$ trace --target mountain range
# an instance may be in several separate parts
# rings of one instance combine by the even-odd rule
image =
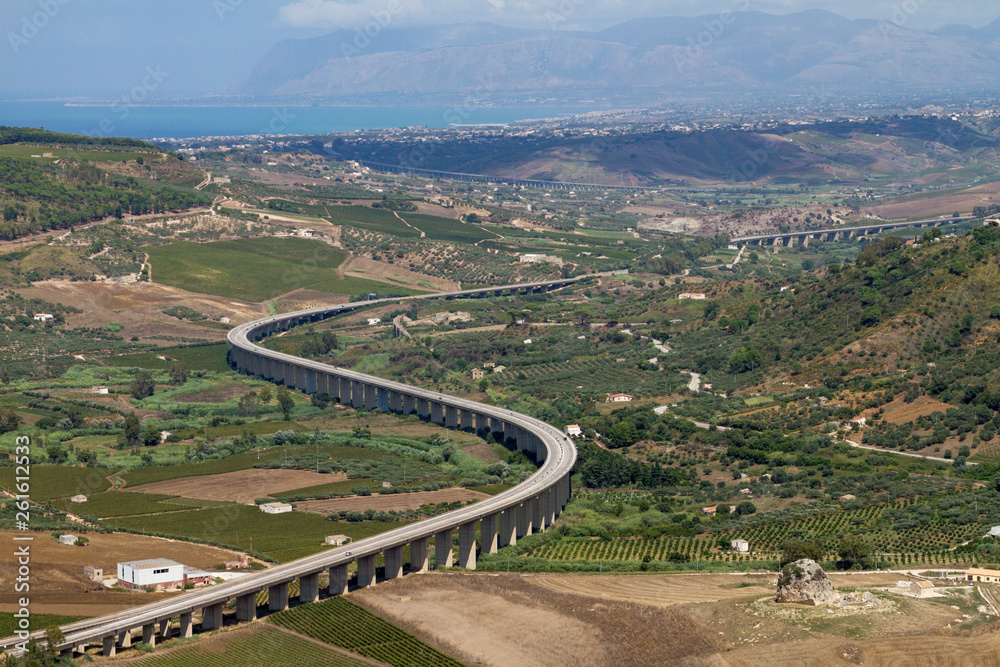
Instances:
[[[396,101],[434,95],[481,102],[516,96],[527,101],[609,99],[618,103],[663,100],[674,94],[783,92],[808,96],[827,85],[839,91],[886,91],[916,89],[996,89],[1000,54],[1000,19],[981,29],[951,25],[929,33],[908,28],[909,16],[901,12],[885,21],[847,19],[826,11],[812,10],[779,16],[754,11],[696,17],[641,19],[596,32],[519,29],[483,23],[423,27],[338,31],[313,39],[287,40],[278,44],[234,91],[242,95],[330,101],[377,97]]]

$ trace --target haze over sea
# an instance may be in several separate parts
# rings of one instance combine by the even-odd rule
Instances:
[[[15,127],[42,127],[50,131],[98,136],[121,136],[141,139],[266,134],[318,134],[370,129],[386,129],[416,126],[447,127],[453,123],[468,124],[497,124],[585,113],[591,109],[534,107],[461,109],[457,107],[368,107],[128,106],[103,106],[67,104],[62,102],[0,102],[0,125]]]

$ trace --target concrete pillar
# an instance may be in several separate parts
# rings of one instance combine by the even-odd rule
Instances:
[[[124,649],[132,647],[132,638],[131,629],[122,630],[119,634],[119,647]]]
[[[159,620],[159,634],[160,638],[165,639],[170,637],[172,630],[172,623],[170,617]]]
[[[403,403],[403,397],[402,393],[395,391],[391,391],[389,394],[389,410],[394,413],[398,414],[402,414],[404,410]]]
[[[497,553],[498,547],[498,520],[501,514],[493,514],[482,518],[481,522],[480,535],[480,545],[481,553],[486,554],[493,554]]]
[[[437,568],[450,567],[453,565],[452,535],[452,530],[448,529],[435,534],[435,560]]]
[[[410,570],[417,572],[424,572],[428,570],[428,538],[420,538],[410,543]]]
[[[432,402],[431,405],[431,421],[436,424],[441,425],[445,425],[445,407],[442,403]]]
[[[500,514],[499,523],[498,546],[501,547],[516,545],[517,541],[517,505],[506,509]]]
[[[301,603],[309,603],[319,601],[319,573],[304,575],[300,577],[300,593],[299,598]]]
[[[377,408],[384,413],[390,412],[390,401],[389,390],[382,388],[377,388]]]
[[[223,605],[220,603],[205,607],[202,611],[202,630],[213,630],[223,627]]]
[[[155,624],[150,623],[142,627],[142,642],[155,649],[157,634]]]
[[[546,525],[550,526],[554,523],[556,516],[556,493],[554,489],[550,488],[544,495],[545,501],[545,513]]]
[[[403,403],[402,410],[401,410],[404,415],[414,414],[417,410],[416,405],[416,400],[414,396],[408,395],[403,395],[402,399]]]
[[[244,622],[256,620],[257,603],[256,602],[256,594],[251,593],[237,597],[236,615],[238,622]]]
[[[180,614],[179,631],[179,638],[189,638],[193,636],[193,614],[190,612]]]
[[[378,409],[378,389],[375,385],[365,384],[364,386],[365,406],[366,410],[371,411]]]
[[[546,494],[544,493],[532,500],[532,508],[533,512],[532,516],[533,524],[535,532],[544,532],[546,528],[545,515],[545,509],[544,507]]]
[[[329,386],[329,376],[325,373],[316,373],[316,383],[315,390],[317,394],[324,394],[329,395],[331,394]]]
[[[475,522],[469,522],[459,526],[459,559],[458,566],[470,570],[476,570],[476,527]]]
[[[268,609],[272,612],[279,612],[288,609],[289,603],[288,581],[268,587]]]
[[[351,395],[352,401],[351,405],[356,409],[364,408],[364,385],[363,383],[351,380]]]
[[[448,429],[457,429],[459,426],[459,411],[456,407],[450,406],[445,406],[445,424]]]
[[[518,537],[520,538],[532,535],[533,531],[533,517],[534,513],[532,500],[528,500],[519,507],[518,516]]]
[[[308,369],[303,369],[304,379],[304,391],[308,394],[314,394],[319,393],[317,389],[318,381],[316,370]]]
[[[384,554],[385,568],[385,580],[401,578],[403,575],[403,560],[402,547],[398,546],[386,550]]]
[[[329,584],[328,591],[331,596],[345,595],[348,590],[349,574],[347,564],[334,566],[329,568]]]
[[[367,588],[375,585],[376,581],[376,572],[375,555],[360,557],[357,562],[357,582],[358,588]]]
[[[116,656],[116,636],[114,635],[103,637],[103,646],[102,655],[105,657],[112,657]]]
[[[475,426],[473,413],[471,411],[460,409],[458,417],[460,424],[460,428],[465,431],[475,431]]]

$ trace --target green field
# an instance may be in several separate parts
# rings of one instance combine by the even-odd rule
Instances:
[[[33,632],[55,626],[58,626],[84,619],[77,617],[69,617],[41,614],[31,614],[31,631]],[[17,623],[12,613],[0,613],[0,637],[8,637],[12,636],[17,628]]]
[[[50,465],[33,465],[30,470],[30,499],[35,502],[42,502],[59,498],[66,498],[78,494],[89,495],[107,490],[112,485],[105,477],[114,474],[115,469],[103,469],[99,470],[91,468]],[[15,467],[2,467],[0,471],[0,488],[12,489],[15,483],[16,471]]]
[[[117,517],[186,510],[190,508],[180,505],[161,502],[176,496],[161,495],[115,491],[89,496],[86,503],[73,503],[65,499],[57,500],[54,505],[60,509],[78,514],[89,514],[102,519]]]
[[[356,652],[364,656],[399,667],[460,667],[460,663],[342,597],[334,597],[320,603],[301,606],[272,616],[272,622],[321,640]]]
[[[187,347],[163,348],[155,351],[114,356],[105,359],[106,364],[118,367],[134,367],[152,370],[168,370],[174,362],[156,358],[160,356],[167,356],[182,363],[192,370],[202,370],[220,372],[227,372],[231,370],[227,361],[227,355],[230,348],[229,343],[218,343],[220,344]]]
[[[163,160],[163,155],[130,151],[99,151],[93,150],[35,146],[15,144],[0,145],[0,158],[15,158],[32,160],[39,163],[49,163],[61,158],[74,158],[82,161],[107,162],[134,161],[141,157],[145,160],[158,161]],[[36,158],[31,156],[44,154],[49,152],[54,156],[50,158]]]
[[[165,655],[156,654],[142,658],[133,664],[139,667],[301,667],[305,665],[320,667],[364,667],[367,663],[325,648],[307,640],[274,628],[265,628],[246,636],[235,637],[224,635],[203,639],[185,646],[172,649]]]
[[[359,278],[342,278],[336,270],[347,257],[347,252],[316,241],[293,238],[260,238],[202,244],[179,241],[163,246],[147,248],[153,268],[153,281],[194,292],[257,302],[261,302],[300,288],[308,288],[337,293],[356,295],[368,293],[416,293],[393,285]]]

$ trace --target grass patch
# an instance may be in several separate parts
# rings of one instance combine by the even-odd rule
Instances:
[[[174,361],[158,359],[157,356],[166,356],[185,364],[189,369],[219,372],[231,372],[227,359],[227,355],[230,348],[228,342],[219,344],[189,347],[165,348],[156,351],[106,357],[105,362],[109,365],[119,367],[133,367],[151,370],[168,370]]]
[[[112,485],[105,477],[115,473],[115,469],[100,469],[52,465],[33,465],[31,469],[31,481],[30,498],[37,503],[60,498],[66,498],[79,494],[89,495],[106,491]],[[0,468],[0,488],[14,489],[16,471],[14,467]]]

